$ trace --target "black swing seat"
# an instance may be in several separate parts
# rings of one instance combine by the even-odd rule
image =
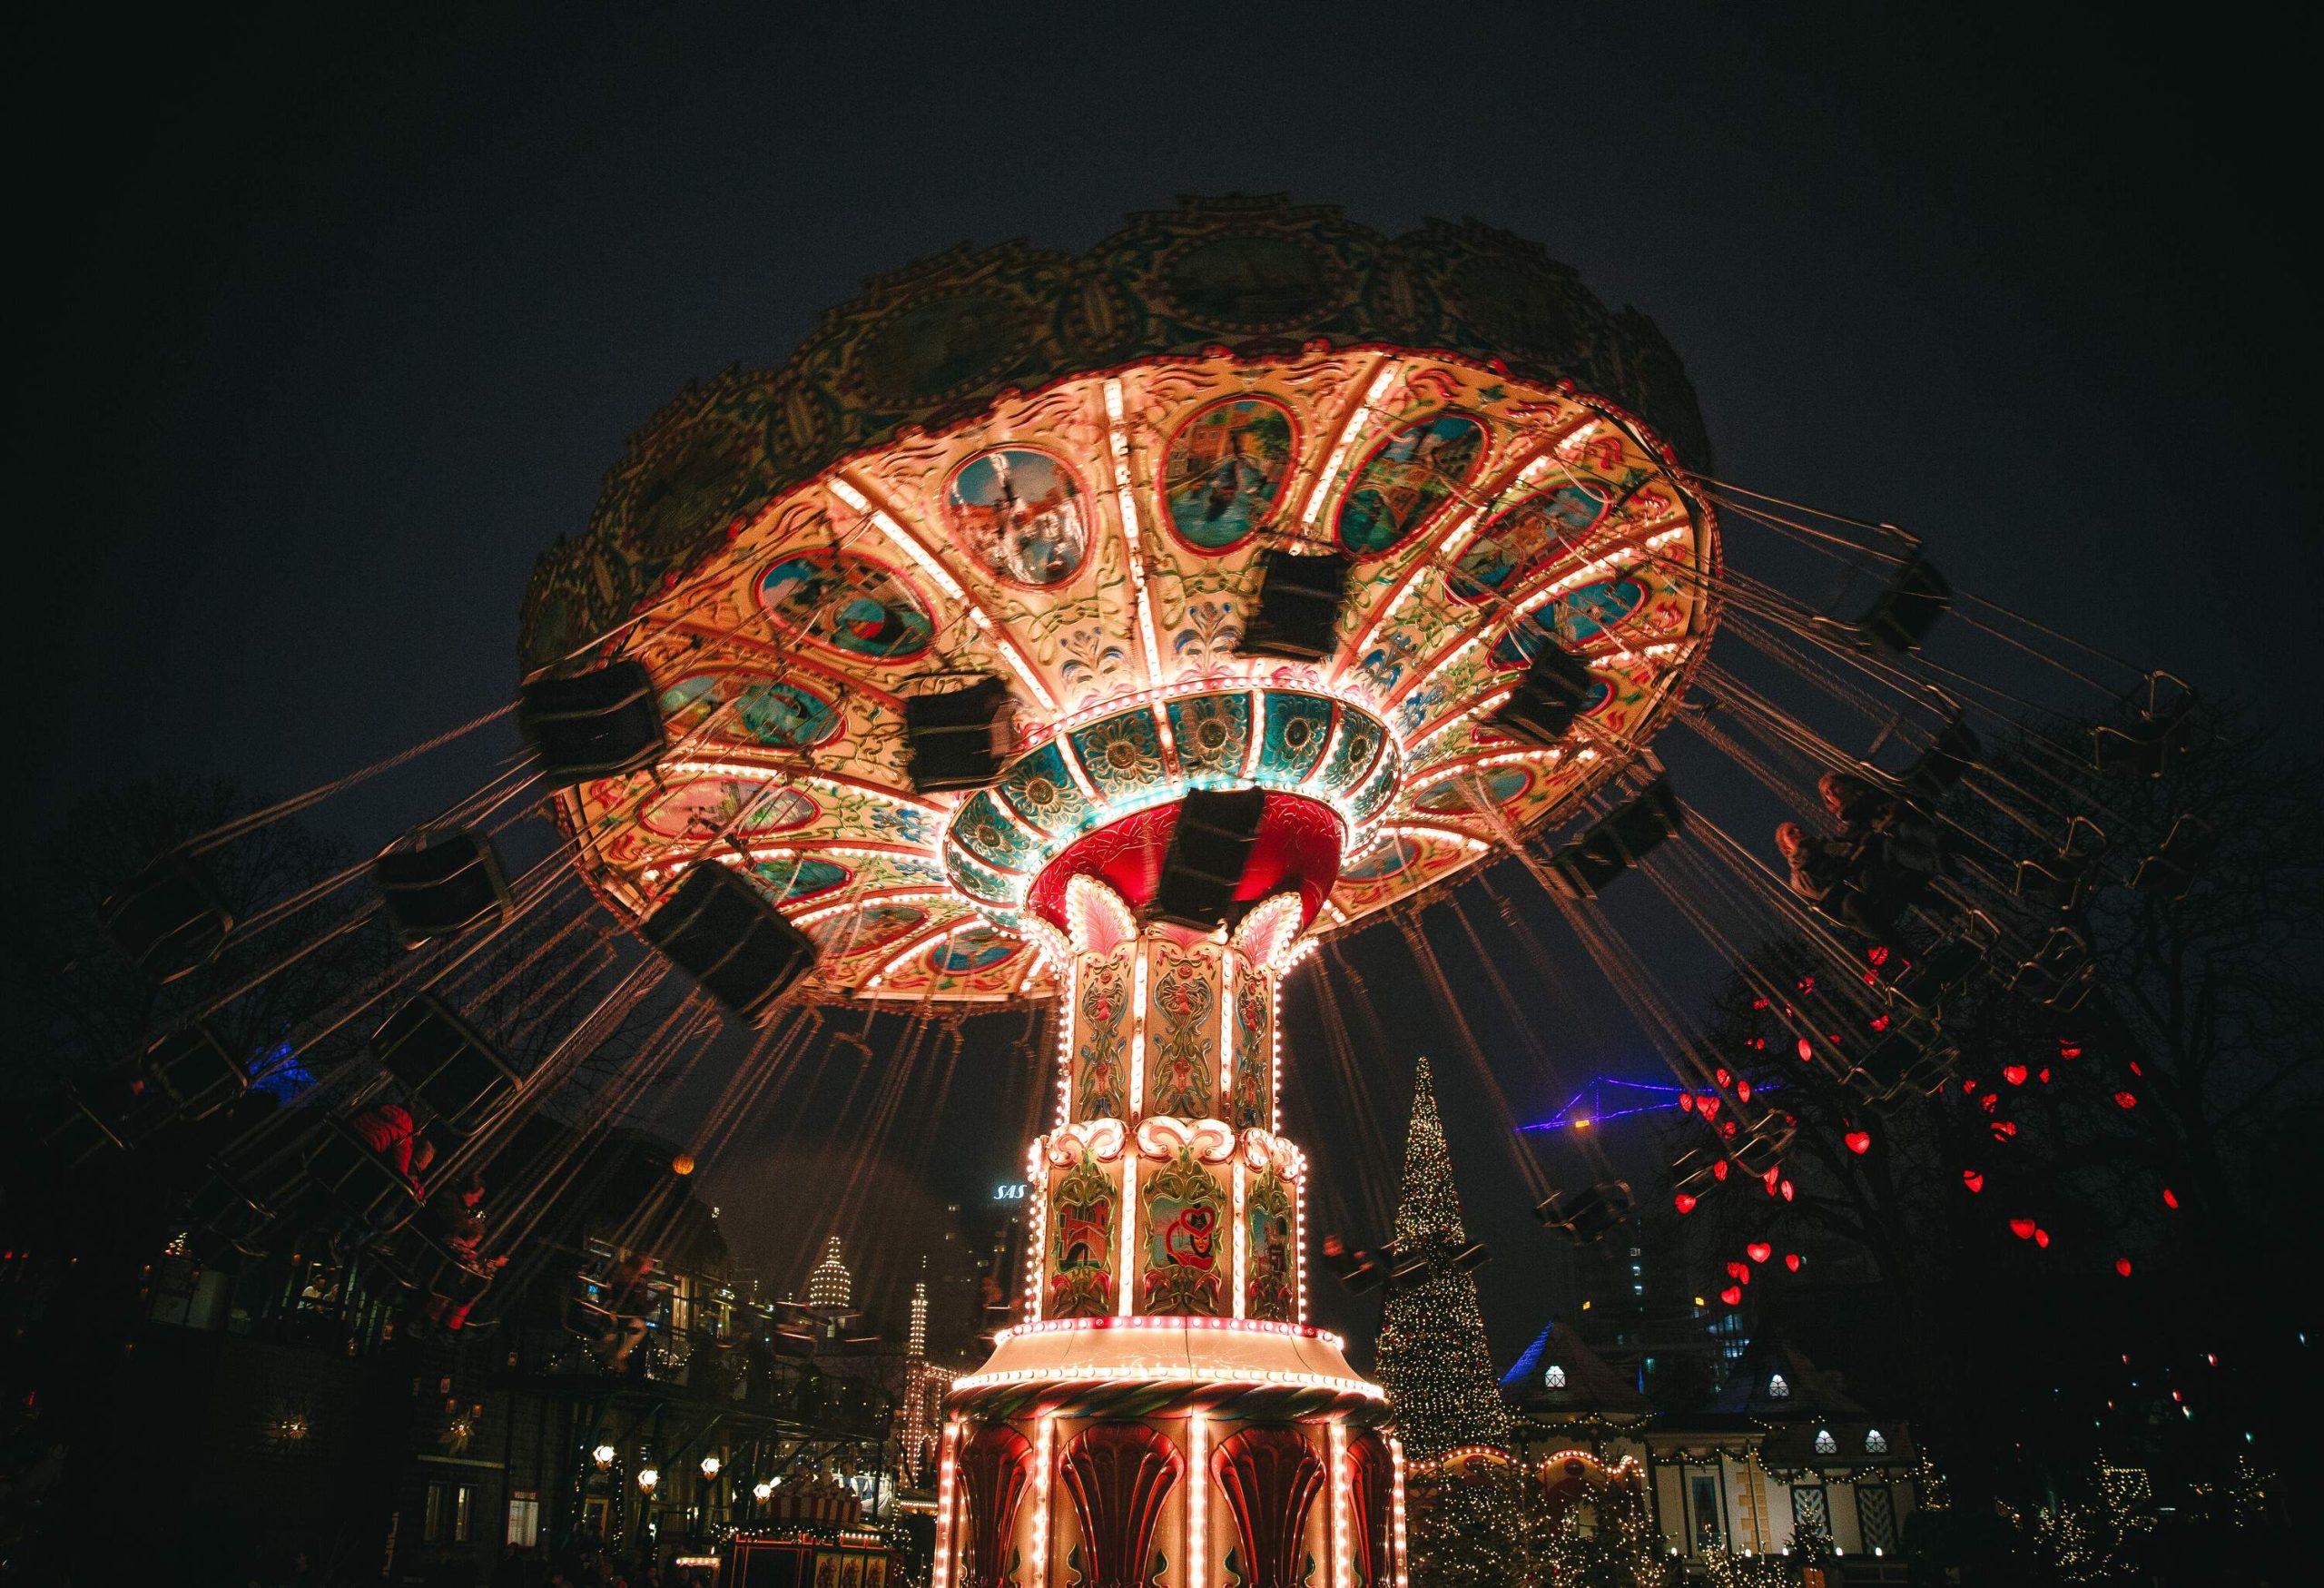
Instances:
[[[165,983],[192,973],[218,957],[236,921],[192,856],[179,849],[157,859],[100,905],[99,922],[151,980]]]
[[[1891,1001],[1934,1018],[1945,995],[1959,986],[1988,959],[1999,940],[1999,930],[1983,912],[1969,911],[1951,933],[1932,946],[1927,952],[1911,962],[1887,985]]]
[[[250,1085],[248,1071],[229,1054],[222,1041],[207,1023],[195,1020],[163,1035],[146,1050],[141,1066],[149,1081],[148,1094],[165,1100],[179,1119],[196,1123],[235,1103]]]
[[[413,830],[374,859],[370,872],[388,917],[406,948],[415,948],[486,922],[504,924],[513,913],[513,899],[505,871],[490,837],[472,831],[436,832],[423,826]]]
[[[1585,705],[1597,680],[1580,658],[1554,644],[1545,642],[1528,665],[1527,671],[1509,697],[1486,719],[1492,730],[1521,742],[1547,747],[1561,744]]]
[[[1630,1216],[1634,1204],[1630,1186],[1621,1180],[1609,1180],[1566,1194],[1552,1193],[1534,1208],[1536,1217],[1546,1226],[1578,1245],[1593,1242],[1617,1228]]]
[[[2097,966],[2091,957],[2088,942],[2077,930],[2063,925],[2052,928],[2039,949],[2013,970],[2004,984],[2006,989],[2065,1013],[2079,1008],[2094,984]]]
[[[2172,900],[2184,898],[2191,889],[2198,868],[2216,846],[2216,833],[2210,824],[2189,813],[2177,815],[2158,849],[2140,861],[2130,882],[2132,890]]]
[[[1247,616],[1238,650],[1243,654],[1277,656],[1316,662],[1331,656],[1337,646],[1337,622],[1353,559],[1340,548],[1323,555],[1300,556],[1280,547],[1266,547],[1256,558],[1256,598]]]
[[[1669,1172],[1674,1190],[1699,1198],[1709,1193],[1720,1180],[1717,1167],[1726,1157],[1722,1149],[1709,1148],[1692,1148],[1683,1152],[1671,1161]]]
[[[448,1004],[432,993],[422,992],[400,1007],[374,1032],[369,1044],[382,1066],[402,1084],[418,1119],[456,1135],[468,1136],[496,1121],[517,1099],[525,1076]]]
[[[1683,809],[1665,777],[1658,776],[1646,789],[1589,828],[1578,841],[1559,850],[1548,862],[1551,876],[1568,898],[1594,901],[1606,887],[1660,843],[1684,829]]]
[[[537,678],[521,686],[517,710],[519,729],[535,750],[543,780],[552,787],[566,787],[582,782],[643,770],[657,763],[668,748],[657,691],[645,666],[634,660],[622,660],[572,676]]]
[[[1861,651],[1883,650],[1901,654],[1918,649],[1941,616],[1949,608],[1953,594],[1948,581],[1917,550],[1901,565],[1862,617],[1849,622],[1822,616],[1817,621],[1839,629],[1848,644]]]
[[[1893,1103],[1912,1096],[1930,1096],[1939,1090],[1955,1076],[1958,1048],[1921,1029],[1901,1027],[1889,1031],[1861,1058],[1846,1080],[1850,1089],[1875,1104]]]
[[[2175,760],[2191,748],[2194,710],[2199,696],[2177,677],[2159,671],[2148,676],[2144,701],[2132,700],[2137,719],[2125,728],[2104,724],[2092,728],[2093,764],[2101,774],[2161,778]]]
[[[2085,817],[2077,815],[2071,819],[2063,840],[2055,854],[2037,860],[2020,860],[2016,865],[2013,890],[2016,896],[2032,906],[2070,915],[2076,913],[2086,901],[2105,848],[2104,833]]]
[[[752,1022],[771,1012],[784,991],[813,967],[817,953],[815,941],[784,917],[757,888],[721,863],[706,859],[689,867],[678,886],[641,925],[644,938],[727,1009]]]
[[[317,1191],[348,1215],[381,1235],[404,1228],[421,1205],[413,1187],[384,1159],[372,1151],[340,1120],[330,1121],[320,1141],[310,1149],[305,1166],[307,1178]]]
[[[1265,810],[1266,793],[1262,788],[1194,789],[1181,803],[1147,914],[1149,918],[1208,931],[1231,922],[1239,914],[1236,900]]]
[[[903,703],[909,775],[916,791],[925,793],[981,788],[996,781],[1007,759],[1014,736],[1015,704],[1002,678],[983,673],[965,686],[906,696]]]

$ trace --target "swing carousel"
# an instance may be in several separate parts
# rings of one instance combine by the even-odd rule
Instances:
[[[1642,765],[1714,629],[1717,526],[1649,412],[1688,439],[1700,430],[1669,351],[1642,321],[1610,316],[1537,250],[1496,234],[1440,227],[1391,244],[1316,210],[1204,204],[1143,219],[1081,261],[1008,250],[953,256],[870,287],[776,376],[731,376],[684,397],[645,430],[610,481],[588,538],[548,559],[530,599],[529,660],[628,664],[633,695],[649,685],[665,747],[647,764],[567,787],[557,811],[600,898],[647,931],[745,885],[802,938],[789,998],[916,1006],[1057,1005],[1054,1115],[1028,1154],[1034,1219],[1019,1319],[953,1397],[935,1581],[994,1583],[1013,1550],[1046,1582],[1077,1553],[1107,1583],[1137,1581],[1157,1548],[1195,1588],[1233,1571],[1276,1588],[1323,1559],[1335,1588],[1395,1576],[1399,1475],[1380,1395],[1307,1320],[1307,1159],[1282,1132],[1279,983],[1314,949],[1561,824]]]
[[[1591,1137],[1592,1184],[1553,1187],[1532,1157],[1422,915],[1452,919],[1531,1066],[1557,1080],[1534,1011],[1592,964],[1668,1065],[1699,1139],[1669,1169],[1679,1217],[1714,1195],[1792,1200],[1787,1154],[1808,1129],[1871,1153],[1883,1113],[1960,1082],[2001,1153],[2024,1072],[1966,1076],[1947,1026],[1982,988],[2072,1021],[2097,980],[2093,913],[2195,886],[2212,839],[2171,782],[2196,720],[2191,694],[1950,586],[1912,536],[1719,480],[1678,358],[1642,315],[1610,311],[1536,246],[1470,222],[1384,238],[1326,209],[1236,198],[1138,216],[1087,254],[965,247],[871,282],[773,372],[729,371],[684,392],[633,438],[586,531],[542,557],[523,608],[524,682],[512,705],[170,849],[106,902],[103,924],[158,995],[142,1046],[36,1122],[39,1160],[81,1169],[172,1132],[202,1144],[183,1247],[202,1265],[256,1265],[328,1228],[448,1330],[542,1270],[530,1234],[587,1170],[593,1132],[655,1113],[737,1026],[749,1033],[673,1169],[706,1169],[822,1055],[900,1021],[855,1160],[810,1224],[831,1230],[869,1198],[874,1149],[952,1079],[926,1033],[998,1009],[1042,1018],[1047,1124],[1026,1155],[1030,1228],[1015,1320],[954,1393],[940,1436],[937,1588],[1097,1582],[1270,1587],[1402,1585],[1403,1465],[1384,1400],[1309,1317],[1310,1162],[1282,1129],[1284,980],[1314,959],[1329,1065],[1363,1120],[1377,1012],[1332,940],[1391,922],[1495,1108],[1546,1224],[1586,1244],[1635,1213]],[[480,786],[360,863],[279,897],[237,893],[218,877],[268,826],[512,716],[523,737]],[[625,1221],[614,1269],[572,1276],[576,1360],[616,1371],[655,1317],[645,1260],[679,1209],[666,1187]],[[1751,997],[1748,1050],[1722,1051],[1600,897],[1615,887],[1700,938]],[[402,954],[252,1043],[254,998],[381,926]],[[1362,1288],[1482,1255],[1324,1242],[1341,1278]],[[498,1186],[494,1260],[420,1208],[487,1168]],[[2110,702],[2094,725],[1995,682],[1994,648]],[[1533,883],[1572,945],[1551,947],[1493,869]],[[1769,844],[1730,831],[1747,795],[1795,814]],[[308,1108],[260,1105],[288,1066],[314,1086]],[[1734,1306],[1772,1245],[1758,1240],[1722,1299]],[[2060,1076],[2083,1039],[2061,1026]]]

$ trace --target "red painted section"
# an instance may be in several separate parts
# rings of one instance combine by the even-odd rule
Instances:
[[[1257,836],[1235,897],[1250,904],[1295,887],[1302,896],[1303,925],[1311,921],[1337,880],[1344,834],[1340,818],[1327,804],[1301,795],[1270,792],[1265,800]],[[1063,930],[1066,885],[1074,875],[1089,875],[1104,881],[1141,912],[1153,898],[1181,807],[1175,802],[1137,813],[1088,833],[1058,855],[1036,878],[1027,896],[1028,908]]]

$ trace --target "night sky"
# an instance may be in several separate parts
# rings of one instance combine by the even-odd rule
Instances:
[[[1946,8],[1401,7],[1216,6],[545,9],[527,17],[412,10],[369,25],[309,12],[42,18],[18,54],[34,120],[19,136],[19,302],[32,348],[14,588],[34,745],[12,785],[31,833],[89,785],[179,766],[281,793],[320,782],[504,703],[515,681],[516,607],[535,555],[579,529],[623,439],[692,376],[776,362],[863,278],[966,239],[1079,247],[1179,192],[1289,192],[1389,232],[1469,214],[1542,242],[1608,301],[1652,313],[1688,363],[1726,478],[1918,530],[1958,584],[2316,732],[2318,542],[2311,420],[2312,281],[2293,272],[2314,175],[2280,170],[2309,142],[2291,49],[2219,8],[2175,14],[2168,34]],[[1453,1149],[1502,1257],[1485,1274],[1498,1356],[1506,1360],[1559,1292],[1485,1115],[1452,1097]],[[1015,1139],[936,1150],[942,1194],[967,1195],[1018,1161]],[[1650,1070],[1644,1050],[1576,1058],[1572,1070]],[[1555,1107],[1548,1079],[1511,1077],[1524,1107]],[[376,843],[395,819],[360,807],[346,818]],[[1401,1114],[1404,1071],[1378,1105]]]

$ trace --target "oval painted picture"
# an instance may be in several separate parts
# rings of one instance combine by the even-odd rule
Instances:
[[[1447,578],[1449,595],[1457,601],[1478,604],[1497,593],[1520,589],[1554,560],[1561,542],[1587,532],[1604,517],[1610,494],[1602,487],[1574,481],[1531,496],[1497,516],[1484,529]]]
[[[673,729],[687,732],[702,725],[716,708],[726,707],[721,725],[731,729],[729,736],[746,736],[763,745],[779,748],[808,748],[827,741],[839,730],[839,715],[832,703],[801,686],[783,682],[758,681],[736,675],[699,675],[684,679],[663,693],[660,705]]]
[[[1526,667],[1549,639],[1571,649],[1619,627],[1646,600],[1645,587],[1635,579],[1617,578],[1585,585],[1518,619],[1493,646],[1489,660],[1496,669],[1512,670]]]
[[[961,932],[931,948],[925,958],[930,968],[940,973],[961,974],[985,969],[1009,959],[1017,952],[1021,944],[992,929],[980,927]]]
[[[848,654],[881,661],[914,659],[928,650],[936,626],[926,607],[898,573],[868,558],[842,551],[814,548],[781,558],[763,574],[758,589],[761,602],[779,626]]]
[[[927,911],[909,903],[879,903],[851,911],[843,909],[809,923],[805,929],[824,952],[844,957],[887,945],[927,922]]]
[[[1343,883],[1377,881],[1401,873],[1419,859],[1423,852],[1421,843],[1399,833],[1341,869],[1338,880]]]
[[[1464,413],[1446,412],[1405,427],[1372,451],[1350,485],[1337,518],[1336,533],[1341,544],[1356,556],[1380,555],[1394,547],[1423,526],[1455,490],[1473,478],[1484,450],[1486,433],[1482,422]]]
[[[1225,400],[1203,409],[1181,428],[1172,442],[1166,461],[1163,490],[1167,517],[1179,537],[1200,550],[1218,552],[1240,543],[1270,516],[1281,498],[1296,446],[1289,412],[1272,401],[1253,398]]]
[[[724,833],[764,833],[793,830],[813,821],[822,810],[814,800],[798,790],[731,779],[704,778],[683,784],[655,799],[644,811],[641,820],[649,830],[665,836],[704,837]]]
[[[1524,794],[1532,784],[1532,774],[1522,765],[1505,765],[1488,769],[1483,774],[1467,773],[1448,777],[1421,793],[1413,801],[1413,809],[1435,814],[1454,814],[1475,810],[1475,784],[1482,782],[1487,796],[1494,805],[1505,804]]]
[[[1048,454],[1026,449],[1000,449],[982,454],[957,469],[946,492],[954,534],[980,562],[996,576],[1029,587],[1049,587],[1069,580],[1081,567],[1088,555],[1092,517],[1087,497],[1066,466]]]
[[[803,855],[793,855],[759,862],[753,868],[756,876],[781,902],[802,900],[828,892],[846,883],[852,873],[846,868],[830,862]]]

